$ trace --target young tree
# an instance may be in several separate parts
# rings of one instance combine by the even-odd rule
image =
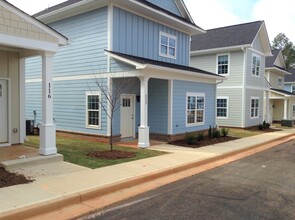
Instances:
[[[134,78],[122,77],[124,78],[115,79],[109,78],[105,79],[99,78],[95,78],[95,83],[101,93],[101,96],[99,100],[99,103],[103,111],[110,120],[110,140],[109,142],[110,146],[110,150],[113,151],[113,122],[115,114],[115,113],[121,106],[122,105],[121,100],[121,95],[128,92],[133,91],[133,90],[135,86],[135,80]]]
[[[294,68],[295,68],[295,47],[294,45],[284,33],[279,33],[274,39],[272,42],[272,49],[278,49],[282,50],[283,55],[286,66],[287,69]]]

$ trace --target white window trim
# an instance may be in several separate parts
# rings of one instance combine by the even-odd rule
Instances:
[[[98,95],[100,100],[101,100],[101,92],[99,91],[87,91],[85,95],[85,124],[86,128],[93,129],[101,129],[101,111],[102,111],[101,107],[101,103],[99,103],[100,108],[99,109],[99,124],[98,126],[94,125],[89,125],[88,122],[88,96],[91,95]]]
[[[176,59],[177,57],[177,37],[173,35],[171,35],[167,33],[160,31],[159,40],[159,56],[165,57],[167,58]],[[168,37],[168,46],[167,50],[168,48],[167,52],[168,54],[163,54],[161,51],[161,36],[165,36]],[[170,38],[175,40],[175,56],[173,56],[169,55],[169,41]]]
[[[186,127],[190,127],[199,126],[205,125],[206,113],[206,98],[205,93],[195,93],[187,92],[186,95],[186,105],[185,109],[186,113],[185,115]],[[203,97],[204,99],[204,111],[203,122],[195,123],[197,122],[193,123],[188,123],[187,118],[188,114],[187,116],[188,108],[187,110],[188,102],[188,96]],[[197,112],[197,109],[196,110]]]
[[[216,74],[218,75],[225,76],[229,76],[230,74],[230,53],[223,53],[221,54],[217,54],[216,57]],[[226,74],[218,74],[218,57],[220,56],[224,56],[227,55],[228,57],[228,73]]]
[[[282,87],[284,83],[283,82],[283,78],[282,77],[278,77],[278,86],[281,87]],[[281,79],[281,84],[280,82]]]
[[[260,114],[260,98],[258,97],[251,97],[250,100],[250,119],[258,119]],[[251,114],[252,104],[252,100],[257,100],[258,98],[258,111],[257,116],[252,117]]]
[[[261,69],[262,65],[261,64],[261,56],[260,56],[256,54],[252,54],[251,65],[251,76],[255,77],[260,78],[261,74]],[[253,75],[252,69],[253,71],[253,64],[254,66],[253,62],[253,58],[256,57],[260,59],[260,63],[258,75],[254,74]]]
[[[229,97],[227,96],[218,96],[216,99],[216,115],[217,119],[228,119],[229,117]],[[226,112],[227,116],[225,117],[223,117],[217,116],[217,99],[226,99],[227,101],[227,105]]]

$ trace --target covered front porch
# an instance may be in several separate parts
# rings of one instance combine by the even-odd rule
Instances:
[[[294,120],[295,118],[295,95],[287,91],[275,89],[271,89],[271,90],[269,98],[269,106],[270,118],[270,122],[280,122],[283,120]]]
[[[40,145],[39,154],[46,155],[56,154],[55,133],[55,126],[53,122],[52,106],[53,102],[52,79],[52,61],[53,57],[58,50],[60,46],[67,44],[67,38],[63,36],[47,26],[5,1],[0,1],[0,17],[4,21],[8,21],[1,25],[0,34],[0,125],[0,148],[23,143],[26,135],[25,116],[25,75],[26,58],[36,56],[42,56],[42,123],[40,127]]]

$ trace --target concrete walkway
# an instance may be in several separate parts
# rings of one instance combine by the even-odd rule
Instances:
[[[238,153],[280,140],[286,141],[295,137],[295,128],[281,131],[268,133],[209,146],[195,149],[179,147],[166,144],[156,145],[149,149],[164,151],[171,153],[166,155],[134,161],[93,170],[61,161],[50,162],[42,164],[26,165],[22,165],[21,167],[13,166],[10,170],[25,174],[27,176],[33,177],[35,181],[29,184],[8,187],[0,189],[0,219],[25,219],[26,217],[31,218],[35,215],[39,215],[68,205],[72,205],[76,203],[84,203],[91,194],[91,199],[94,197],[104,196],[111,192],[120,191],[132,186],[183,170],[188,169],[203,162],[216,160],[226,156]],[[96,206],[84,206],[84,212],[92,211]]]

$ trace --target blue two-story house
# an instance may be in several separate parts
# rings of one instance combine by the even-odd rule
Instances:
[[[35,17],[69,38],[69,45],[65,46],[53,57],[53,80],[54,120],[59,131],[90,135],[96,135],[102,138],[109,138],[113,129],[113,136],[120,138],[133,137],[139,136],[139,147],[148,147],[150,143],[150,138],[170,140],[183,137],[186,132],[204,130],[216,124],[216,83],[222,81],[224,77],[196,68],[190,67],[190,42],[191,36],[206,32],[194,23],[183,1],[179,0],[70,0],[40,12]],[[41,116],[41,58],[35,58],[26,60],[26,118],[32,120],[34,109],[37,113],[37,123]],[[110,118],[114,103],[117,99],[114,113],[112,127]]]

